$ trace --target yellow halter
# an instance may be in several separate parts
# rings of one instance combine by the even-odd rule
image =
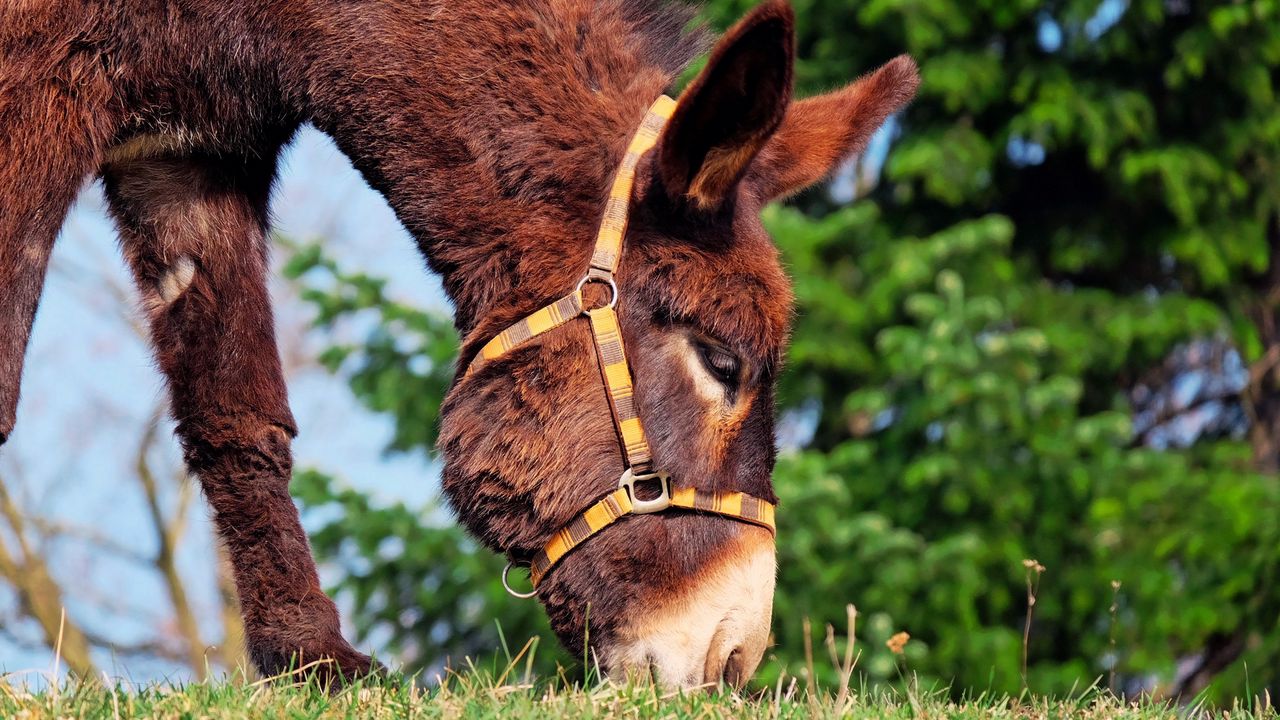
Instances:
[[[588,508],[558,532],[529,563],[534,592],[517,593],[507,583],[507,575],[516,562],[509,563],[503,573],[503,584],[512,595],[533,597],[539,583],[564,556],[598,532],[627,514],[648,514],[676,508],[712,513],[759,525],[775,533],[775,505],[742,492],[709,492],[688,488],[673,489],[668,474],[654,470],[651,451],[634,403],[632,379],[615,310],[619,295],[614,276],[621,256],[636,168],[641,157],[653,147],[677,103],[665,95],[655,100],[631,141],[612,186],[588,270],[572,292],[508,327],[482,347],[466,370],[466,376],[535,337],[584,315],[590,320],[597,356],[626,467],[617,489]],[[607,306],[589,309],[584,306],[583,287],[591,282],[606,284],[612,292]],[[636,495],[636,485],[652,486],[657,496],[643,500]]]

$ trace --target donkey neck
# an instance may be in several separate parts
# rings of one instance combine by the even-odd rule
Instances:
[[[307,58],[308,117],[330,135],[372,186],[383,193],[441,280],[456,309],[456,323],[464,334],[483,316],[524,310],[562,292],[584,265],[612,176],[630,136],[649,104],[701,48],[701,36],[682,32],[690,14],[663,2],[568,0],[552,3],[493,3],[483,0],[422,3],[392,0],[375,7],[319,2],[309,25],[319,29],[311,47],[299,49]]]

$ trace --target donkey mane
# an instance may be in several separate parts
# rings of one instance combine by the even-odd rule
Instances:
[[[706,34],[700,29],[684,32],[693,15],[689,8],[658,0],[589,2],[577,1],[551,5],[531,1],[496,47],[498,57],[482,83],[484,95],[498,100],[486,128],[492,136],[480,138],[505,152],[492,158],[491,168],[502,196],[529,205],[555,204],[561,207],[599,202],[636,123],[625,120],[642,112],[659,92],[705,48]],[[578,215],[586,208],[572,207],[571,214]],[[489,73],[499,76],[490,83]]]
[[[313,110],[316,124],[332,135],[374,186],[387,194],[439,273],[458,311],[456,323],[464,335],[490,314],[496,327],[552,296],[581,268],[612,177],[630,135],[648,106],[707,45],[710,34],[696,22],[693,7],[664,0],[526,0],[508,3],[453,2],[445,8],[417,9],[431,33],[430,47],[422,47],[422,40],[394,41],[353,17],[338,40],[342,47],[376,42],[363,57],[379,57],[381,78],[368,78],[342,66],[336,53],[326,52],[312,61],[313,73],[347,75],[349,80],[324,83],[335,101],[321,96]],[[426,62],[434,83],[422,93],[430,118],[399,115],[397,68],[420,68]],[[412,133],[423,141],[412,157],[401,157],[405,125],[414,123]],[[413,202],[396,203],[397,183],[413,178],[417,196]],[[349,98],[364,95],[379,112],[349,112]],[[361,161],[375,155],[393,167]]]

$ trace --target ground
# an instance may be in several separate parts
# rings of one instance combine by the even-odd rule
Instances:
[[[28,691],[12,678],[0,685],[0,718],[26,719],[47,718],[317,718],[501,718],[505,720],[557,717],[616,718],[809,718],[813,717],[900,718],[1042,719],[1076,717],[1092,720],[1207,717],[1277,720],[1276,712],[1267,697],[1235,708],[1211,710],[1201,706],[1174,708],[1150,701],[1126,703],[1106,693],[1089,691],[1070,699],[980,697],[957,703],[945,693],[879,691],[809,692],[802,683],[785,682],[772,691],[761,690],[745,697],[724,691],[664,693],[651,686],[592,683],[585,689],[568,679],[529,683],[479,672],[450,675],[443,684],[426,689],[412,681],[374,686],[358,685],[332,694],[314,686],[291,686],[275,682],[220,681],[184,685],[154,685],[137,688],[122,683],[112,687],[97,683],[64,682],[61,691]]]

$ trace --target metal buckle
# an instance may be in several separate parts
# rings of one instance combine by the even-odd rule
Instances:
[[[661,472],[653,472],[636,475],[629,467],[621,476],[619,482],[619,487],[625,488],[632,503],[632,514],[648,514],[663,511],[671,506],[672,496],[669,474]],[[642,499],[637,496],[636,489],[637,483],[652,483],[657,482],[659,496],[649,499]]]
[[[509,561],[504,568],[501,578],[503,586],[508,593],[514,597],[522,599],[526,599],[534,597],[537,593],[536,587],[526,593],[519,592],[513,589],[508,581],[508,577],[510,570],[514,567],[523,567],[528,568],[532,565],[527,561]]]
[[[576,287],[576,291],[580,293],[586,284],[590,282],[597,282],[605,284],[610,288],[611,292],[610,300],[605,307],[612,308],[616,307],[619,292],[615,281],[612,275],[588,273],[581,278]]]

